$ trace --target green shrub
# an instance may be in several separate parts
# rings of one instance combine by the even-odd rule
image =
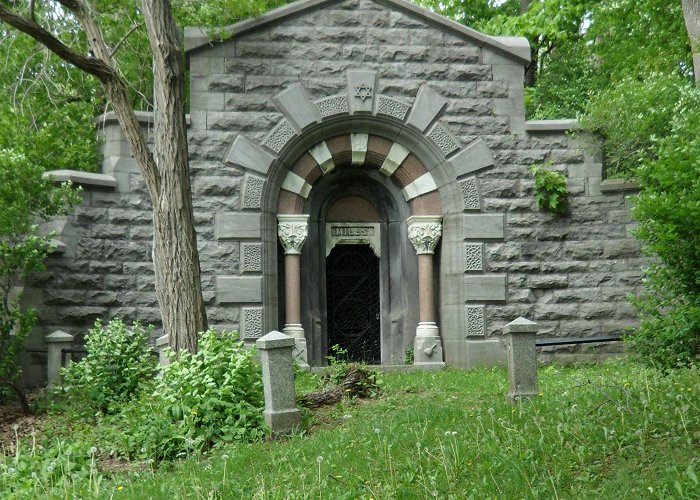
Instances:
[[[118,415],[110,415],[103,420],[116,451],[134,457],[162,460],[204,451],[217,443],[261,439],[264,435],[262,413],[264,407],[261,370],[253,358],[254,350],[245,348],[235,333],[223,332],[219,338],[213,329],[200,334],[198,353],[183,351],[171,356],[172,364],[162,367],[161,376],[154,381],[151,392],[123,407]]]
[[[631,340],[632,346],[643,359],[665,367],[672,367],[692,363],[700,353],[700,108],[694,105],[686,108],[679,107],[677,116],[670,122],[670,134],[655,143],[657,160],[647,160],[635,171],[642,187],[632,214],[640,222],[635,234],[642,242],[644,251],[652,256],[652,263],[646,271],[644,282],[646,293],[634,302],[640,313],[641,325]],[[696,102],[700,103],[700,90],[688,86],[680,92],[679,104]]]
[[[0,238],[0,400],[4,399],[11,393],[19,399],[28,412],[28,404],[20,386],[16,383],[21,373],[19,359],[25,338],[34,326],[36,319],[35,311],[30,308],[22,309],[20,296],[14,296],[14,290],[29,273],[44,269],[44,259],[52,252],[51,235],[39,235],[38,223],[70,212],[72,208],[81,199],[68,183],[56,187],[51,180],[42,177],[43,169],[15,150],[0,149]]]
[[[145,329],[135,322],[129,330],[120,319],[112,319],[104,329],[99,319],[86,336],[85,343],[87,354],[81,361],[71,364],[64,372],[64,390],[69,401],[89,409],[112,413],[118,411],[119,405],[128,401],[138,393],[144,382],[153,378],[156,372],[157,360],[148,344],[151,328]]]
[[[534,176],[535,180],[535,199],[540,210],[547,211],[557,215],[562,215],[566,213],[568,209],[568,201],[567,178],[563,173],[558,172],[548,169],[546,165],[531,165],[530,169]]]
[[[671,136],[673,119],[687,109],[700,105],[698,96],[684,91],[688,86],[688,81],[684,77],[673,75],[651,74],[645,80],[629,77],[608,88],[591,99],[587,113],[581,117],[581,127],[600,139],[604,147],[606,172],[607,177],[628,177],[634,175],[641,162],[658,158],[655,139]]]

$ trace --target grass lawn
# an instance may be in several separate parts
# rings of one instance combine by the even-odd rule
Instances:
[[[67,497],[174,498],[524,498],[700,498],[700,369],[685,369],[666,376],[626,361],[610,361],[602,364],[577,367],[544,367],[539,370],[541,397],[512,407],[505,402],[507,375],[504,370],[495,370],[383,373],[383,394],[376,400],[350,401],[306,416],[307,431],[284,439],[221,447],[207,454],[135,472],[115,473],[99,480],[88,477],[65,479],[57,484],[36,484],[35,495],[50,496],[50,492]],[[5,457],[4,466],[11,465],[12,457]]]

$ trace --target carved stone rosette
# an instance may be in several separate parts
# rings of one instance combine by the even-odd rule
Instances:
[[[308,231],[308,215],[278,215],[278,236],[285,251],[285,255],[300,255],[302,247],[307,237]]]
[[[408,236],[418,255],[425,254],[433,254],[436,246],[442,234],[442,216],[411,216],[406,220],[408,227]]]

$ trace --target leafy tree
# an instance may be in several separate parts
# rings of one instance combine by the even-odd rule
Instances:
[[[700,351],[700,89],[686,88],[681,97],[669,134],[656,144],[656,160],[645,160],[636,173],[641,185],[634,214],[639,223],[636,235],[644,243],[644,248],[653,258],[651,266],[647,269],[645,279],[646,294],[635,300],[641,315],[641,325],[630,341],[643,359],[665,367],[671,367],[695,362]]]
[[[0,152],[0,204],[0,303],[0,385],[16,394],[22,404],[24,411],[28,412],[29,408],[18,381],[20,374],[19,358],[24,340],[35,324],[36,314],[32,309],[20,309],[20,297],[13,295],[13,290],[28,273],[43,269],[43,261],[53,248],[50,242],[50,236],[41,236],[36,222],[68,213],[71,207],[79,201],[77,193],[67,184],[55,187],[50,179],[42,178],[43,169],[32,163],[20,154],[3,148]]]
[[[102,96],[115,112],[131,150],[144,176],[154,206],[154,261],[157,296],[165,329],[173,349],[197,350],[197,332],[206,330],[207,322],[202,294],[198,254],[194,229],[185,122],[185,96],[180,34],[168,0],[143,0],[138,6],[124,0],[99,2],[100,11],[91,0],[60,0],[46,3],[45,11],[37,12],[33,1],[18,0],[9,4],[0,2],[0,20],[32,38],[63,61],[58,67],[67,63],[100,82]],[[219,17],[224,21],[243,13],[247,14],[275,4],[275,0],[249,3],[241,9],[231,0],[216,0],[205,6],[182,0],[177,4],[186,20],[208,19],[232,6],[231,13]],[[135,104],[147,102],[152,94],[155,119],[153,151],[149,150],[134,111]],[[153,86],[148,77],[144,67],[153,68]],[[51,72],[45,81],[60,85]],[[119,52],[129,43],[135,50]]]

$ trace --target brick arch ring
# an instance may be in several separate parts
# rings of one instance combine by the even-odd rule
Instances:
[[[378,77],[375,71],[347,70],[347,92],[312,101],[302,83],[295,83],[271,99],[284,115],[260,143],[238,134],[225,156],[225,161],[245,169],[242,188],[241,209],[257,209],[267,213],[300,214],[315,182],[341,165],[378,169],[398,186],[413,215],[439,215],[446,209],[440,193],[454,188],[463,206],[451,207],[450,211],[481,211],[481,199],[474,174],[494,166],[493,154],[486,143],[480,138],[465,146],[439,120],[447,107],[449,100],[426,84],[420,88],[412,105],[398,99],[375,93]]]

